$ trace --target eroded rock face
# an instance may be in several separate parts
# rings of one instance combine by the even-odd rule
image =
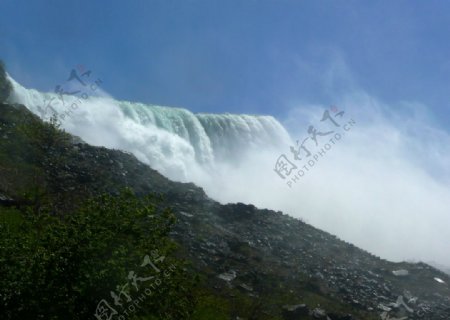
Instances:
[[[12,87],[11,83],[7,80],[6,73],[3,62],[0,59],[0,102],[5,102],[11,93]]]

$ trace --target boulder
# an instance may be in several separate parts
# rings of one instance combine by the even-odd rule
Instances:
[[[283,311],[282,313],[283,315],[283,319],[288,320],[295,320],[308,319],[309,315],[309,308],[304,304],[298,304],[296,305],[286,305],[282,307]]]

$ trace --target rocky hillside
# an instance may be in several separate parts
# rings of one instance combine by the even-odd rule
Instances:
[[[90,146],[79,139],[60,132],[61,138],[54,140],[51,146],[33,147],[33,136],[26,129],[29,124],[40,120],[29,112],[24,106],[1,103],[0,108],[0,206],[19,206],[29,200],[24,192],[30,184],[37,183],[51,192],[63,209],[75,205],[79,199],[104,192],[115,194],[125,187],[131,187],[137,194],[158,193],[165,199],[162,205],[172,207],[178,220],[171,236],[182,246],[179,254],[192,262],[193,267],[202,274],[201,300],[195,319],[427,319],[450,319],[450,277],[427,264],[394,263],[381,259],[312,226],[279,212],[262,209],[242,203],[222,205],[207,196],[202,189],[192,184],[172,182],[131,155],[122,151]],[[40,172],[39,182],[33,172]]]

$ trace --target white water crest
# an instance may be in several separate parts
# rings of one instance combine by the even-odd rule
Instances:
[[[55,93],[43,93],[33,89],[27,89],[9,77],[14,89],[9,101],[24,105],[34,113],[44,119],[48,119],[53,113],[50,108],[47,113],[42,112],[51,100],[51,106],[60,116],[61,126],[69,132],[78,136],[90,144],[130,151],[143,161],[173,180],[182,181],[204,182],[217,172],[218,166],[237,166],[247,154],[269,150],[275,150],[290,143],[290,136],[280,123],[271,116],[222,114],[195,114],[186,109],[114,100],[106,95],[98,96],[91,96],[86,99],[72,95],[63,95],[64,103],[60,102],[60,96]]]

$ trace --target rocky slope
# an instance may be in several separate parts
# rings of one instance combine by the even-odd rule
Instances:
[[[359,312],[364,317],[369,317],[371,313],[393,319],[397,316],[412,319],[450,319],[448,276],[426,264],[392,263],[374,256],[313,227],[281,213],[268,210],[260,210],[251,205],[238,204],[220,205],[192,189],[188,189],[184,197],[174,199],[173,205],[179,214],[180,225],[174,235],[187,247],[191,258],[195,260],[197,265],[210,271],[211,279],[215,276],[214,284],[215,288],[237,287],[247,294],[256,297],[261,294],[269,295],[271,291],[281,290],[296,306],[284,306],[285,314],[289,314],[288,309],[296,309],[305,310],[301,303],[310,302],[308,306],[314,308],[313,302],[323,296],[333,301],[341,309],[340,305],[344,304]],[[350,319],[350,318],[329,315],[330,319]],[[315,308],[315,318],[320,318],[319,311]]]
[[[45,154],[51,169],[46,171],[47,176],[52,172],[52,178],[43,181],[48,187],[64,197],[66,203],[77,198],[104,192],[115,193],[124,187],[131,187],[137,194],[160,193],[164,198],[163,206],[171,206],[177,216],[178,221],[172,235],[181,245],[180,255],[192,261],[194,268],[202,274],[204,294],[211,299],[203,307],[220,319],[450,319],[450,277],[427,264],[394,263],[381,259],[312,226],[281,213],[257,208],[242,203],[222,205],[208,197],[203,190],[192,184],[172,182],[139,161],[132,155],[116,150],[93,147],[72,136],[69,144],[56,145]],[[40,121],[21,105],[0,104],[0,205],[20,205],[22,186],[29,183],[28,176],[32,167],[39,167],[18,130],[24,121]],[[55,157],[58,161],[48,161]]]

